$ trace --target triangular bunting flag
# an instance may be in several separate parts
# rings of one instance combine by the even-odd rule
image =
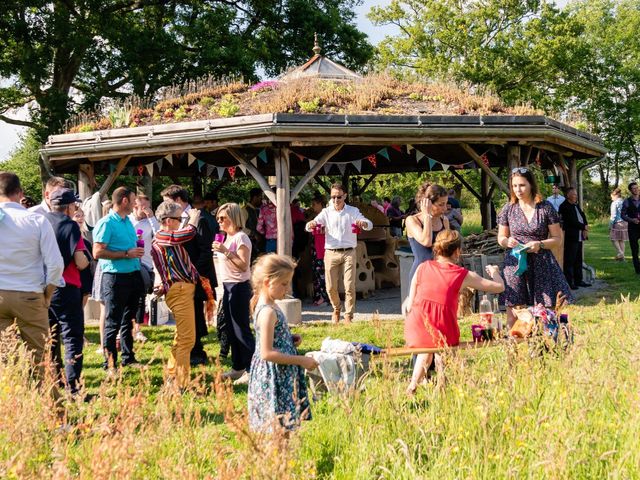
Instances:
[[[416,159],[417,163],[419,163],[421,159],[425,157],[425,156],[421,151],[417,150],[415,150],[416,152]]]
[[[253,165],[253,166],[257,168],[257,158],[255,157],[250,160],[251,165],[252,163]]]
[[[435,166],[436,162],[434,159],[430,158],[428,159],[429,165],[429,169],[432,170],[433,170],[434,166]]]
[[[393,145],[390,147],[399,152],[401,152],[401,146],[399,145]]]
[[[481,158],[485,166],[489,166],[489,158],[485,151],[481,156]]]
[[[191,166],[192,164],[196,159],[196,157],[191,153],[189,153],[188,156],[188,166]]]
[[[164,158],[161,158],[155,162],[158,167],[158,171],[161,171],[162,169]]]
[[[324,168],[325,174],[328,174],[331,169],[331,168],[333,164],[328,163],[324,165]]]
[[[388,149],[386,148],[384,148],[379,151],[378,150],[378,154],[384,157],[388,160],[389,160],[389,156]]]
[[[444,164],[445,163],[441,164],[442,166],[443,171],[448,171],[448,170],[450,167],[450,165]]]
[[[337,165],[341,174],[343,175],[346,169],[346,164],[344,163],[339,163]]]
[[[268,161],[267,153],[266,150],[263,149],[258,155],[259,158],[265,163],[269,162]]]
[[[199,171],[202,171],[202,168],[205,164],[205,162],[201,160],[198,159],[197,162],[197,166]]]
[[[244,164],[239,164],[238,166],[244,175],[246,175],[246,166],[242,165]]]
[[[407,145],[407,153],[410,154],[413,149],[414,151],[414,147],[411,145]]]
[[[316,160],[308,159],[309,164],[309,168],[312,169],[313,169],[313,168],[317,163],[317,161]]]
[[[358,160],[352,162],[352,163],[356,169],[359,173],[361,172],[362,164],[362,160],[360,159]]]
[[[144,171],[144,167],[141,163],[137,168],[137,172],[139,176],[142,176]]]
[[[296,155],[300,161],[304,161],[305,159],[305,157],[304,156],[294,152],[295,156]]]
[[[227,168],[227,169],[231,178],[234,179],[235,177],[236,172],[236,168],[235,166],[231,166]]]
[[[378,181],[378,182],[380,186],[380,187],[384,187],[385,183],[384,184],[384,180],[382,180]]]
[[[371,164],[374,168],[377,168],[377,162],[376,155],[374,154],[372,154],[368,156],[367,159]]]
[[[168,154],[164,157],[173,167],[173,158],[172,154]]]
[[[146,164],[146,168],[149,175],[151,178],[153,175],[153,169],[154,163],[148,163],[150,164]]]
[[[207,165],[206,168],[206,174],[207,176],[211,176],[213,173],[215,169],[215,166],[211,165]]]
[[[128,176],[133,176],[134,174],[134,167],[128,167],[127,170]]]
[[[116,169],[116,165],[114,164],[109,164],[109,167],[110,173],[113,173],[115,170]]]
[[[225,170],[225,167],[216,167],[218,175],[218,178],[221,179],[223,178]]]

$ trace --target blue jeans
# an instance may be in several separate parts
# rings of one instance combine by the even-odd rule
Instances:
[[[273,253],[277,252],[277,239],[266,239],[265,249],[265,253]]]
[[[65,352],[64,360],[66,380],[71,393],[77,393],[83,365],[84,319],[82,304],[82,292],[79,287],[68,285],[65,287],[57,288],[52,297],[49,309],[49,323],[52,336],[52,357],[58,373],[62,370],[61,342],[64,344]]]
[[[105,361],[103,365],[105,368],[117,366],[116,338],[119,331],[123,366],[136,362],[133,350],[132,321],[135,317],[139,300],[144,288],[142,278],[139,270],[131,273],[103,273],[101,289],[101,298],[105,305],[106,314],[103,347],[105,355]]]

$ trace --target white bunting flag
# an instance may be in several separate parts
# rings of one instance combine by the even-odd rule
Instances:
[[[153,175],[153,168],[154,164],[152,163],[148,163],[150,164],[146,164],[145,166],[150,177],[154,176]]]
[[[418,162],[426,155],[416,149],[416,161]]]
[[[223,178],[226,168],[224,167],[216,167],[218,175],[218,178],[221,179]]]
[[[341,174],[343,175],[346,169],[346,164],[344,163],[339,163],[337,165]]]
[[[324,168],[325,174],[328,174],[331,169],[332,166],[333,165],[328,163],[324,165]]]
[[[188,166],[191,166],[192,164],[196,159],[196,158],[193,154],[189,153],[188,156]]]
[[[207,165],[206,168],[206,174],[207,176],[211,176],[213,174],[215,167],[212,165]]]
[[[164,157],[173,167],[173,159],[172,154],[168,154]]]
[[[251,165],[252,163],[253,165],[253,166],[257,168],[257,157],[255,157],[250,160]]]
[[[360,171],[361,173],[362,162],[361,158],[360,160],[353,161],[352,163],[359,173]]]
[[[442,163],[441,163],[443,171],[448,171],[448,170],[450,167],[450,165]]]
[[[312,169],[313,169],[313,168],[317,163],[317,161],[316,160],[308,159],[309,163],[309,168]]]
[[[244,175],[246,175],[246,166],[242,164],[239,164],[238,166]]]
[[[407,145],[407,154],[410,154],[413,149],[414,151],[414,147],[411,145]]]
[[[159,172],[160,171],[162,170],[163,162],[164,158],[161,158],[155,162],[158,167]]]

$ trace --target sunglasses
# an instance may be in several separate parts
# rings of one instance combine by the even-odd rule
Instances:
[[[227,217],[225,216],[219,216],[218,218],[217,216],[217,221],[219,222],[223,222],[222,221],[227,219]]]
[[[343,198],[343,196],[341,195],[337,196],[331,196],[330,198],[334,200],[338,200]]]
[[[166,217],[166,218],[179,221],[182,221],[182,217]]]
[[[511,172],[512,174],[517,173],[519,173],[524,174],[529,172],[528,168],[524,167],[514,167]]]

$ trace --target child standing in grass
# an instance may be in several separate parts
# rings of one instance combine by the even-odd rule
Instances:
[[[258,431],[272,431],[275,423],[288,431],[299,427],[300,421],[311,418],[303,369],[312,370],[319,364],[312,358],[300,355],[295,348],[302,342],[298,335],[293,336],[290,331],[285,316],[274,301],[284,298],[289,288],[295,268],[295,262],[288,256],[269,254],[261,257],[253,267],[252,282],[254,293],[250,306],[253,314],[256,339],[258,345],[252,359],[248,389],[249,428]]]

